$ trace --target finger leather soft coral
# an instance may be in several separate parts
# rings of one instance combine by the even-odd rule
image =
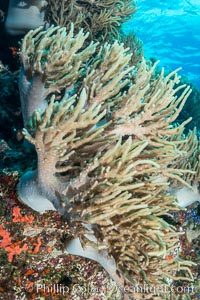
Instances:
[[[192,262],[182,260],[178,254],[179,234],[173,226],[163,220],[163,216],[170,215],[170,211],[180,209],[175,197],[176,189],[170,184],[175,181],[179,189],[186,187],[191,190],[190,182],[198,182],[199,175],[198,146],[194,141],[196,135],[183,136],[183,127],[189,120],[177,126],[173,125],[190,92],[190,88],[184,85],[176,87],[179,77],[175,71],[165,77],[163,70],[159,76],[154,76],[155,65],[151,66],[143,59],[137,69],[131,63],[131,53],[117,42],[111,45],[107,43],[95,52],[95,47],[93,43],[84,48],[84,42],[87,36],[81,31],[73,37],[73,25],[70,33],[66,33],[66,29],[58,27],[51,27],[45,32],[41,28],[30,32],[25,36],[21,49],[22,64],[20,82],[22,105],[26,127],[23,132],[26,139],[35,146],[38,157],[37,171],[30,171],[21,178],[18,189],[20,199],[34,209],[42,212],[46,209],[57,209],[66,219],[71,230],[72,239],[67,246],[68,252],[91,258],[99,262],[119,285],[123,288],[123,277],[141,284],[146,282],[157,287],[168,279],[193,280],[190,268]],[[195,148],[195,164],[192,158],[193,153],[188,154],[188,140]],[[176,93],[182,89],[181,97],[177,97]],[[189,163],[181,164],[184,159]],[[181,275],[175,273],[181,269]],[[58,96],[60,90],[62,96]]]

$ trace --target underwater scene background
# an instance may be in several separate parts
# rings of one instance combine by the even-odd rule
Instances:
[[[200,300],[200,105],[200,37],[199,33],[200,19],[200,0],[156,0],[82,0],[0,0],[0,299],[15,300]],[[180,67],[178,74],[172,71]]]
[[[124,31],[126,33],[133,29],[138,37],[142,40],[144,48],[144,53],[146,58],[153,58],[160,61],[161,65],[170,70],[182,67],[181,75],[185,75],[196,87],[200,88],[200,0],[178,0],[174,1],[146,0],[137,0],[137,11],[132,20],[131,20],[123,25]]]

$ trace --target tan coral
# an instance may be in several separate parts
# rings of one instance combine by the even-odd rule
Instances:
[[[131,53],[132,53],[131,62],[134,65],[136,65],[140,63],[144,55],[143,43],[142,42],[136,35],[134,32],[135,31],[131,31],[126,35],[122,34],[120,37],[120,42],[122,42],[125,46],[125,47],[129,48]]]
[[[195,174],[183,166],[179,167],[178,163],[187,149],[187,138],[182,135],[184,124],[176,126],[173,124],[190,93],[190,88],[183,86],[176,88],[179,78],[175,71],[165,77],[163,71],[155,78],[153,74],[156,66],[150,67],[143,59],[138,69],[130,64],[131,56],[127,49],[116,42],[112,45],[106,44],[100,48],[82,68],[84,76],[79,76],[79,82],[70,77],[71,95],[68,90],[57,102],[54,94],[44,112],[38,110],[34,112],[29,128],[24,130],[25,137],[35,146],[38,157],[38,167],[34,174],[24,175],[19,183],[19,195],[25,195],[24,203],[30,196],[30,190],[33,186],[32,195],[36,192],[35,202],[48,198],[60,211],[68,222],[73,239],[67,250],[95,259],[105,266],[112,277],[123,287],[123,280],[118,276],[118,272],[127,278],[143,284],[148,282],[156,287],[167,280],[180,279],[193,280],[190,267],[193,263],[179,259],[179,236],[174,227],[163,220],[163,216],[170,216],[171,210],[180,210],[175,198],[168,190],[170,180],[176,180],[187,186],[185,173]],[[50,29],[49,33],[37,31],[31,33],[38,42],[31,45],[26,36],[22,46],[23,52],[34,53],[34,49],[39,45],[48,46],[52,38]],[[68,78],[71,63],[76,60],[78,43],[73,43],[66,36],[69,55],[65,57],[64,78]],[[42,55],[38,52],[35,56],[37,68],[44,68],[40,60]],[[63,36],[58,34],[56,44],[61,45]],[[188,138],[194,144],[191,149],[196,147],[194,134]],[[51,71],[46,73],[48,84],[53,75]],[[47,62],[52,62],[52,57],[46,56]],[[175,96],[182,88],[182,93],[180,97]],[[84,48],[80,50],[84,58]],[[56,28],[59,33],[63,29]],[[87,256],[91,251],[93,256]],[[179,276],[178,271],[183,272]],[[62,89],[62,84],[58,87]]]
[[[178,139],[183,141],[178,146],[178,148],[182,154],[173,161],[172,165],[182,169],[189,170],[193,170],[193,172],[189,173],[189,172],[185,174],[185,181],[186,181],[192,185],[196,184],[199,182],[200,176],[199,172],[200,168],[199,169],[200,159],[200,151],[199,142],[196,133],[196,128],[193,129],[195,130],[189,132],[186,136],[183,132],[183,130],[179,132],[179,137],[173,135],[171,138],[176,140]]]
[[[52,93],[58,93],[65,88],[70,94],[74,82],[78,81],[79,78],[83,76],[83,67],[88,58],[95,50],[95,45],[92,41],[88,46],[81,50],[88,34],[84,34],[82,30],[74,37],[74,28],[72,23],[71,28],[69,32],[67,33],[65,28],[51,26],[47,31],[40,27],[35,30],[31,30],[24,38],[21,48],[21,63],[22,63],[19,82],[20,97],[24,122],[25,126],[26,126],[35,109],[41,109],[43,112],[47,105],[47,98]]]
[[[72,22],[76,25],[77,29],[82,27],[85,30],[90,32],[90,39],[97,41],[113,40],[117,37],[119,37],[119,31],[122,23],[130,19],[135,12],[135,1],[131,0],[127,0],[123,1],[119,0],[85,0],[81,1],[73,0],[68,1],[48,0],[47,20],[51,23],[61,26],[65,26],[69,31],[69,23]]]

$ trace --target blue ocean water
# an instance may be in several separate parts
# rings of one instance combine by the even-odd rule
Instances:
[[[145,57],[148,58],[152,57],[160,61],[160,66],[164,66],[168,70],[173,70],[179,67],[182,67],[181,75],[187,76],[189,80],[199,88],[200,88],[200,0],[177,0],[173,1],[165,0],[138,0],[137,5],[138,9],[132,20],[124,25],[124,32],[127,33],[131,30],[134,30],[138,37],[142,40],[144,45]]]

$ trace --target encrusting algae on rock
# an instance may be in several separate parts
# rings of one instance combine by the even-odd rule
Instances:
[[[71,300],[79,299],[80,297],[90,299],[105,297],[117,300],[121,298],[121,292],[98,264],[80,257],[75,257],[71,255],[67,255],[65,249],[65,242],[70,233],[67,225],[56,211],[52,211],[41,214],[34,211],[25,206],[18,201],[15,188],[18,178],[17,174],[13,175],[4,174],[0,178],[0,186],[2,194],[0,196],[1,205],[0,210],[0,220],[1,224],[0,235],[0,258],[1,262],[0,269],[0,297],[5,300],[16,299],[37,299],[42,298],[59,300],[65,298]]]

